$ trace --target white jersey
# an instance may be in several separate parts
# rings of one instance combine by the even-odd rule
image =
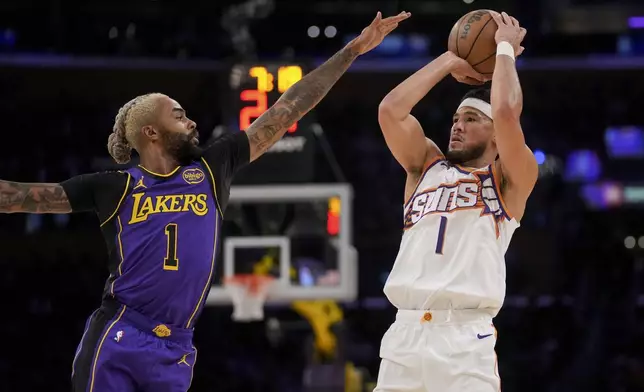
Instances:
[[[384,292],[391,303],[399,309],[405,310],[487,309],[494,317],[504,301],[506,272],[504,256],[514,231],[520,224],[509,215],[502,201],[499,180],[493,165],[480,169],[471,169],[451,165],[441,156],[429,164],[412,195],[404,206],[404,232],[399,251],[392,270],[385,285]]]

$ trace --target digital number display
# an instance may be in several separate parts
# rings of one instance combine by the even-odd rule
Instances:
[[[224,121],[227,130],[233,132],[247,131],[250,125],[274,105],[287,90],[302,79],[309,69],[306,64],[294,62],[248,62],[233,64],[228,75],[228,84],[230,88],[223,99]],[[316,140],[311,128],[315,121],[315,111],[311,110],[296,123],[291,126],[283,137],[270,147],[260,161],[252,165],[235,176],[235,185],[278,183],[304,183],[313,181],[315,164]],[[332,227],[336,218],[332,213],[331,220]]]
[[[240,99],[243,105],[239,111],[239,126],[241,130],[247,129],[255,119],[262,115],[269,108],[269,93],[275,93],[277,83],[277,91],[279,94],[283,93],[294,84],[303,78],[303,74],[302,67],[295,65],[285,65],[277,68],[276,76],[272,73],[264,66],[254,66],[249,69],[248,76],[256,80],[256,84],[255,88],[249,89],[243,89],[240,93]],[[288,132],[293,134],[297,129],[297,122],[289,128]]]

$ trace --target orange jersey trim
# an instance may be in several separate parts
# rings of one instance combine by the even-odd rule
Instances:
[[[500,181],[500,174],[494,162],[491,166],[491,171],[495,187],[497,191],[499,200],[501,204],[501,207],[509,218],[510,220],[514,219],[513,215],[511,214],[506,205],[502,192]]]

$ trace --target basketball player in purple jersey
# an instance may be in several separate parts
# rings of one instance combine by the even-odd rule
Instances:
[[[399,15],[383,19],[380,13],[362,33],[326,62],[287,90],[277,102],[244,132],[223,136],[201,150],[198,146],[196,125],[176,101],[162,94],[148,94],[133,99],[119,110],[108,143],[109,152],[118,163],[128,163],[132,148],[138,152],[141,164],[128,170],[80,175],[59,184],[0,182],[0,212],[59,213],[96,211],[108,249],[110,275],[105,285],[102,306],[89,317],[72,365],[73,390],[79,392],[126,392],[130,391],[181,392],[189,389],[197,353],[192,344],[193,327],[202,310],[213,276],[223,216],[228,200],[232,178],[240,168],[258,158],[283,136],[289,127],[316,106],[357,57],[375,47],[410,14],[402,11]]]

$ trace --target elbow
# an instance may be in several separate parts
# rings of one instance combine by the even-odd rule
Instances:
[[[401,94],[395,91],[391,91],[383,98],[379,105],[379,111],[390,112],[394,111],[400,108],[404,101],[404,97],[401,96]]]
[[[389,98],[389,96],[386,96],[380,103],[378,108],[378,112],[381,113],[389,113],[393,110],[394,104],[393,99]]]
[[[379,105],[378,110],[378,118],[380,122],[384,119],[390,118],[394,117],[394,107],[393,103],[389,101],[385,98]]]
[[[400,111],[400,105],[396,101],[394,97],[386,96],[380,103],[378,109],[378,119],[392,119],[399,118],[404,116]]]

